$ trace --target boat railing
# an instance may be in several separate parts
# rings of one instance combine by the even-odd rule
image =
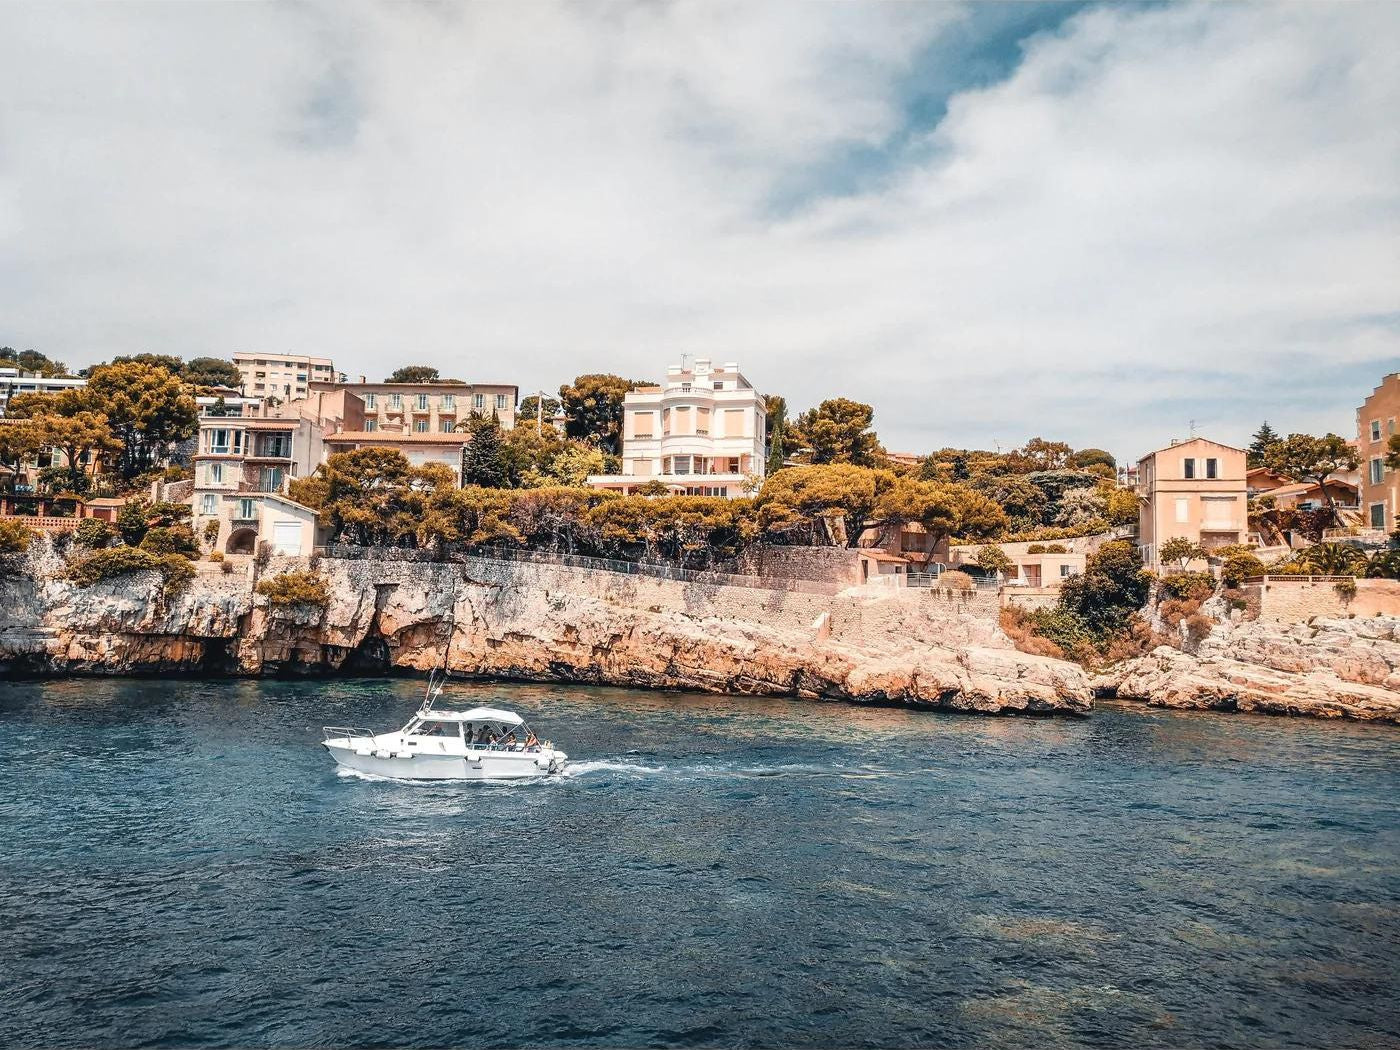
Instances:
[[[364,738],[372,742],[375,735],[372,730],[363,727],[341,726],[323,726],[323,731],[326,739],[343,738],[352,741],[357,738]]]

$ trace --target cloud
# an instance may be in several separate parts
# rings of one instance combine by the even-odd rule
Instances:
[[[1002,9],[940,5],[600,4],[583,5],[252,5],[0,7],[0,59],[14,86],[0,97],[0,339],[84,363],[142,349],[197,355],[263,347],[329,354],[349,373],[386,374],[395,363],[430,362],[457,376],[550,387],[585,370],[655,377],[681,352],[740,361],[757,384],[800,405],[838,394],[870,401],[891,448],[1019,442],[1038,433],[1136,455],[1199,422],[1211,435],[1238,442],[1265,416],[1282,429],[1351,429],[1354,405],[1400,358],[1400,126],[1399,13],[1389,5],[1247,5]]]

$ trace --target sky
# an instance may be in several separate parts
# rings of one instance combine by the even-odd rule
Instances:
[[[1354,433],[1354,409],[1400,358],[1400,3],[845,4],[651,1],[557,4],[0,4],[0,345],[39,349],[76,367],[140,351],[196,356],[266,349],[329,356],[343,372],[380,378],[400,364],[427,363],[458,379],[551,389],[585,371],[655,380],[684,355],[737,362],[756,387],[800,409],[837,395],[871,403],[886,448],[1013,447],[1036,434],[1133,458],[1192,432],[1239,444],[1266,418],[1277,430]]]

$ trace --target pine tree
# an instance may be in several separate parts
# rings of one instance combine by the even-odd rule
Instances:
[[[465,425],[471,440],[462,453],[462,484],[493,488],[507,487],[507,473],[501,428],[498,421],[493,417],[474,417]]]
[[[1269,426],[1268,421],[1264,421],[1258,431],[1254,434],[1252,443],[1247,451],[1247,465],[1251,468],[1263,466],[1269,450],[1282,442],[1282,437]]]

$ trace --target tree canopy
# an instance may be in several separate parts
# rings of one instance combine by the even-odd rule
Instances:
[[[9,347],[0,347],[0,367],[16,368],[22,372],[31,373],[46,377],[60,377],[72,375],[64,362],[49,358],[44,354],[33,349],[17,351]]]
[[[873,422],[873,407],[843,397],[825,400],[815,408],[802,413],[792,421],[785,442],[790,439],[793,452],[802,455],[806,462],[813,465],[841,464],[864,467],[875,467],[882,463],[881,448],[876,434],[870,429]]]
[[[384,379],[385,383],[431,383],[440,381],[440,374],[437,368],[424,365],[406,365],[398,368]]]
[[[1282,442],[1282,437],[1272,428],[1268,422],[1264,421],[1259,429],[1254,435],[1251,443],[1247,450],[1247,465],[1250,469],[1265,466],[1268,455],[1273,448]]]
[[[647,385],[644,381],[630,380],[612,374],[590,374],[578,376],[573,383],[560,386],[560,398],[565,414],[566,436],[591,442],[606,453],[617,455],[621,450],[621,432],[623,416],[623,400],[626,394],[637,387]]]
[[[1360,457],[1348,441],[1331,432],[1321,437],[1295,433],[1271,445],[1264,456],[1263,465],[1291,478],[1312,481],[1319,486],[1327,510],[1335,516],[1334,502],[1325,482],[1335,473],[1356,469]]]

